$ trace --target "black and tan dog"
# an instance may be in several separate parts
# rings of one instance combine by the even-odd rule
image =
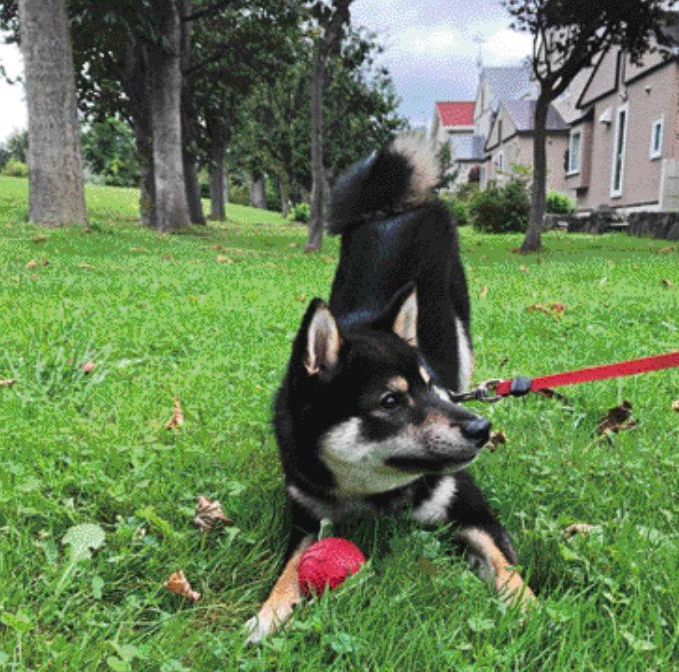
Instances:
[[[472,369],[469,298],[455,227],[444,205],[432,195],[440,177],[437,158],[426,141],[404,135],[353,168],[339,181],[332,202],[331,232],[342,234],[341,256],[328,306],[320,299],[312,300],[295,339],[287,373],[275,403],[275,427],[292,510],[292,529],[284,571],[258,615],[248,623],[251,641],[259,640],[288,618],[300,597],[297,578],[299,556],[317,534],[321,519],[408,511],[422,525],[456,522],[456,536],[466,547],[471,563],[509,599],[532,600],[532,593],[511,566],[517,559],[508,534],[491,512],[476,484],[465,470],[489,439],[490,422],[451,402],[445,390],[463,390],[469,385]]]

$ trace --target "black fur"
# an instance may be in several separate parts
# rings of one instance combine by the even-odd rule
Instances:
[[[339,181],[332,202],[331,231],[342,234],[341,256],[327,308],[336,322],[341,339],[339,355],[324,376],[309,374],[307,353],[308,335],[315,313],[327,307],[317,298],[308,307],[293,345],[291,359],[275,403],[275,428],[288,490],[291,495],[293,526],[288,553],[292,552],[303,535],[316,533],[320,516],[339,517],[349,510],[375,514],[420,506],[427,499],[459,458],[461,464],[472,459],[480,447],[470,445],[451,456],[446,438],[440,455],[434,441],[428,453],[390,457],[386,465],[398,466],[399,473],[423,473],[407,484],[383,491],[346,496],[339,487],[338,476],[321,457],[322,444],[330,431],[353,418],[360,418],[360,446],[389,441],[408,427],[421,429],[436,419],[444,427],[463,427],[479,418],[472,413],[441,398],[421,375],[423,363],[436,386],[455,390],[463,387],[456,320],[469,341],[470,317],[469,299],[456,230],[444,205],[433,198],[418,208],[402,211],[412,177],[412,166],[408,159],[388,148],[358,164]],[[472,477],[466,471],[455,471],[456,495],[448,506],[446,519],[463,527],[476,527],[488,533],[511,563],[517,560],[509,536],[490,510]],[[413,287],[417,292],[417,350],[393,333],[393,323]],[[385,384],[396,377],[407,382],[408,390],[399,407],[382,412]],[[396,213],[382,218],[376,213]]]

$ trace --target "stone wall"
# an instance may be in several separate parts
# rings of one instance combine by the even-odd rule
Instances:
[[[636,212],[628,214],[628,225],[627,230],[628,234],[634,236],[670,240],[674,241],[679,240],[679,212]]]

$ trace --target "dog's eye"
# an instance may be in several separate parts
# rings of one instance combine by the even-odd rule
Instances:
[[[393,393],[389,393],[382,397],[380,403],[381,407],[386,410],[390,410],[396,407],[400,402],[400,396]]]

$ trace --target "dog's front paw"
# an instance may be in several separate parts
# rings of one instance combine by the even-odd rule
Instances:
[[[260,642],[268,635],[276,629],[276,624],[273,619],[272,615],[265,614],[259,613],[259,614],[250,619],[245,623],[244,628],[248,636],[246,642],[249,644],[255,644]]]

